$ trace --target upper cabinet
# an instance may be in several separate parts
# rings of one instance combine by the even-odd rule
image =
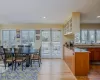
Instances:
[[[71,16],[67,21],[67,22],[64,26],[64,35],[72,35],[78,32],[80,32],[80,12],[73,12]]]

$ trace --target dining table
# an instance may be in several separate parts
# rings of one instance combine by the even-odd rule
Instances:
[[[26,67],[29,67],[31,63],[30,60],[31,54],[36,54],[40,51],[39,50],[32,47],[23,47],[22,50],[21,54],[22,53],[24,55],[26,55]],[[14,49],[12,49],[12,55],[14,53]]]

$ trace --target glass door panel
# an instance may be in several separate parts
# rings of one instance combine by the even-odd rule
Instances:
[[[52,58],[60,58],[61,56],[61,31],[59,30],[52,30],[52,32],[51,30],[52,34],[51,38],[52,36],[51,40],[52,38],[51,44],[52,42],[51,48],[52,48],[51,52],[52,50]]]
[[[41,50],[42,48],[41,52],[41,56],[44,58],[50,58],[51,57],[50,50],[50,44],[51,46],[50,42],[51,44],[50,39],[50,30],[43,30],[41,31],[42,35],[42,46]]]
[[[61,58],[61,31],[59,30],[43,30],[41,31],[42,33],[42,51],[41,49],[42,53],[40,54],[42,54],[42,58]]]

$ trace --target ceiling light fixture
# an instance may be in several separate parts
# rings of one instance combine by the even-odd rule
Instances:
[[[97,18],[100,18],[100,16],[97,16]]]
[[[47,17],[42,17],[45,19]]]

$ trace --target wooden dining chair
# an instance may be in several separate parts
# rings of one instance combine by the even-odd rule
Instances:
[[[3,61],[4,59],[4,55],[3,46],[0,46],[0,56]]]
[[[40,68],[41,60],[41,46],[39,49],[39,52],[35,54],[34,53],[31,57],[31,68],[32,66],[32,61],[35,61],[33,62],[38,61],[38,62]]]
[[[23,48],[14,48],[15,60],[15,71],[16,69],[16,64],[18,63],[22,64],[22,71],[23,69],[23,64],[26,60],[26,58],[24,54],[23,56],[22,49]]]
[[[25,46],[23,45],[18,45],[19,48],[23,48]]]
[[[12,54],[11,50],[13,49],[9,48],[11,49],[5,48],[3,48],[5,57],[4,60],[5,68],[6,70],[6,64],[9,63],[7,64],[12,63],[12,69],[13,71],[13,66],[15,59],[15,58]]]

